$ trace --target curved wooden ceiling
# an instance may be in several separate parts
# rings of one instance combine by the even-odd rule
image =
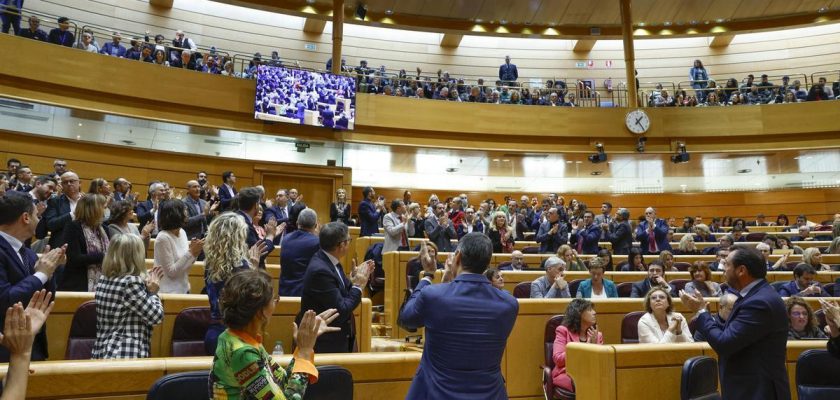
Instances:
[[[527,36],[549,36],[582,37],[591,36],[590,27],[601,28],[600,36],[612,38],[621,35],[619,0],[345,0],[346,22],[376,25],[391,25],[407,29],[440,31],[451,33]],[[840,20],[840,0],[632,0],[632,17],[638,36],[666,36],[709,35],[772,29]],[[325,18],[332,14],[333,0],[214,0],[222,2],[293,14],[313,18]],[[352,16],[358,4],[364,4],[368,14],[364,22]]]

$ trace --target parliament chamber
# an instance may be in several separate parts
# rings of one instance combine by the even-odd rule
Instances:
[[[0,45],[0,153],[8,171],[0,170],[0,191],[29,193],[42,224],[23,244],[33,256],[31,274],[56,295],[43,332],[48,359],[31,361],[24,399],[143,399],[167,377],[196,370],[215,377],[215,358],[203,348],[219,300],[205,255],[189,257],[191,240],[207,244],[209,227],[225,210],[238,212],[260,242],[274,240],[274,248],[262,257],[239,253],[246,263],[271,275],[272,309],[253,344],[282,365],[298,364],[296,327],[310,299],[283,295],[284,262],[298,262],[299,249],[283,244],[304,228],[297,203],[317,216],[314,234],[334,220],[348,222],[346,252],[330,260],[347,282],[341,290],[362,292],[348,320],[352,333],[349,353],[316,353],[314,366],[341,366],[352,375],[351,391],[343,397],[315,395],[330,379],[309,385],[310,398],[385,400],[417,397],[418,368],[431,351],[425,327],[409,329],[400,317],[421,280],[427,289],[447,284],[461,238],[479,232],[501,247],[487,256],[503,283],[497,288],[518,305],[512,330],[504,337],[499,369],[507,399],[686,399],[686,361],[702,355],[724,365],[714,342],[640,344],[637,323],[651,300],[629,296],[633,284],[657,279],[651,267],[659,266],[673,306],[696,334],[701,314],[679,294],[705,267],[706,281],[739,298],[726,260],[739,248],[765,250],[767,286],[799,288],[821,340],[787,340],[783,366],[791,399],[803,398],[796,366],[802,355],[832,347],[832,305],[840,300],[840,101],[840,6],[835,2],[644,0],[535,1],[375,0],[27,0],[6,2]],[[161,256],[171,244],[156,195],[165,186],[160,204],[196,198],[201,231],[185,240],[178,257],[186,292],[157,294],[162,321],[149,325],[148,356],[91,360],[102,323],[95,278],[88,291],[61,290],[62,272],[43,274],[35,253],[44,259],[60,223],[83,225],[75,211],[51,209],[67,197],[67,172],[76,178],[82,198],[103,195],[111,218],[118,212],[113,203],[130,204],[126,228],[146,239],[144,277],[161,268]],[[602,280],[616,284],[619,296],[591,300],[603,344],[568,343],[562,361],[575,391],[560,392],[552,381],[554,331],[600,268]],[[552,280],[551,263],[562,263],[563,298],[529,298],[533,282]],[[12,274],[17,259],[0,257],[0,304],[14,308]],[[260,198],[252,215],[238,207],[247,188],[259,187]],[[0,224],[0,248],[15,257],[10,222]],[[112,254],[91,244],[90,229],[81,228],[82,253]],[[705,298],[708,314],[718,315],[725,303],[717,295]],[[195,398],[222,398],[205,379]],[[376,260],[364,284],[355,281],[367,259]],[[0,376],[12,376],[7,353],[0,351]],[[291,73],[276,81],[263,81],[270,67]],[[560,244],[545,238],[554,224],[563,225]],[[623,223],[630,229],[624,242],[610,239]],[[376,208],[379,220],[366,224],[366,207]],[[664,226],[663,240],[642,226]],[[581,242],[591,226],[603,235]],[[104,216],[102,233],[119,223]],[[712,391],[726,390],[715,375]],[[840,375],[828,385],[840,391]],[[430,247],[436,259],[423,260]]]

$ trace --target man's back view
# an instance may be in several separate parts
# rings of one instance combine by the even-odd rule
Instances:
[[[431,279],[437,264],[426,255],[425,246],[421,250],[421,259],[424,269],[424,276],[400,314],[400,322],[408,328],[425,326],[426,340],[421,362],[406,399],[480,399],[485,400],[508,399],[500,366],[507,339],[514,325],[518,311],[518,302],[508,293],[494,288],[482,274],[488,265],[492,254],[492,242],[482,233],[471,233],[462,238],[457,251],[447,265],[444,281],[458,274],[451,282],[432,286]]]

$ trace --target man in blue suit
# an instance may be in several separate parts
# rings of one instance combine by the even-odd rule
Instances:
[[[548,253],[552,254],[556,253],[559,247],[567,242],[568,234],[567,223],[559,221],[559,214],[556,207],[552,207],[547,212],[547,220],[540,225],[535,238],[536,242],[540,243],[539,253]]]
[[[421,249],[421,260],[423,267],[423,277],[399,315],[401,325],[409,329],[425,327],[426,341],[421,361],[406,398],[410,400],[439,399],[466,399],[499,400],[508,399],[500,365],[507,339],[513,328],[519,308],[518,302],[509,293],[494,288],[483,274],[492,258],[493,246],[489,238],[484,234],[473,232],[462,237],[452,263],[448,263],[443,281],[453,281],[437,285],[432,285],[436,263],[428,254],[424,244]]]
[[[72,213],[75,209],[75,205],[81,197],[79,176],[72,172],[66,172],[61,177],[61,185],[63,194],[59,196],[55,196],[49,199],[43,217],[46,221],[45,225],[47,229],[40,233],[45,235],[48,230],[50,234],[49,245],[54,248],[59,247],[65,243],[64,238],[64,227],[72,221]],[[44,238],[39,235],[39,239]]]
[[[374,189],[368,186],[363,189],[363,200],[359,206],[360,230],[360,237],[370,236],[379,233],[378,222],[384,211],[384,205],[382,201],[374,201],[376,194]]]
[[[24,242],[33,236],[39,220],[36,209],[27,193],[10,193],[0,199],[0,311],[0,326],[3,326],[7,309],[19,301],[26,307],[35,292],[44,289],[54,293],[55,287],[53,276],[57,266],[64,263],[65,246],[51,250],[39,258],[34,251],[24,246]],[[32,348],[31,359],[37,361],[45,360],[48,355],[46,328],[42,328],[36,334]],[[0,347],[0,362],[9,362],[10,355],[6,347]]]
[[[245,220],[248,227],[248,232],[246,242],[249,248],[255,245],[259,242],[263,242],[266,245],[260,257],[259,268],[265,269],[265,259],[274,249],[273,242],[277,227],[277,221],[271,220],[264,225],[265,233],[264,238],[260,239],[254,226],[254,219],[259,211],[259,207],[260,193],[258,189],[253,187],[248,187],[239,192],[237,196],[238,206],[236,213],[242,216]]]
[[[518,78],[518,72],[516,64],[510,64],[510,56],[506,54],[505,59],[505,63],[499,67],[499,78],[503,84],[508,85],[514,84]]]
[[[576,247],[578,254],[597,254],[599,250],[598,243],[601,236],[601,229],[598,225],[594,223],[594,213],[590,211],[585,211],[583,218],[584,227],[574,227],[570,239],[570,244]]]
[[[218,189],[218,194],[220,202],[219,209],[220,212],[229,210],[231,207],[231,202],[238,192],[235,188],[236,178],[235,174],[231,171],[224,171],[222,175],[223,183]]]
[[[318,313],[331,309],[337,309],[338,317],[328,325],[340,328],[340,331],[322,334],[318,338],[314,347],[316,353],[346,353],[352,351],[355,341],[353,318],[353,310],[360,304],[364,285],[366,284],[374,268],[373,260],[369,260],[354,268],[349,279],[345,274],[339,260],[346,255],[350,248],[350,239],[348,227],[341,222],[331,222],[321,228],[319,234],[320,250],[315,253],[307,266],[304,278],[300,312],[295,320],[299,324],[304,312],[311,309]]]
[[[648,207],[645,212],[645,221],[640,222],[635,233],[635,237],[636,241],[640,242],[640,247],[643,254],[658,254],[664,250],[672,250],[667,238],[669,228],[667,223],[663,220],[656,218],[656,210],[652,207]]]
[[[727,283],[739,298],[724,324],[717,320],[705,309],[707,304],[699,292],[691,295],[681,291],[680,296],[684,305],[698,314],[696,326],[698,331],[705,337],[712,348],[717,352],[719,359],[722,399],[791,399],[786,366],[786,344],[789,324],[785,306],[779,295],[764,279],[767,272],[762,255],[753,247],[735,246],[726,258],[724,273]]]
[[[607,241],[611,242],[614,255],[627,255],[632,247],[633,237],[632,228],[629,223],[630,213],[626,208],[621,208],[617,211],[615,221],[611,224],[601,224],[602,230],[608,230],[608,233],[604,236]]]
[[[298,217],[298,229],[286,235],[282,240],[282,250],[280,256],[281,272],[278,292],[280,296],[301,296],[303,292],[303,281],[307,267],[313,256],[319,249],[319,240],[317,234],[317,214],[313,209],[305,208]]]

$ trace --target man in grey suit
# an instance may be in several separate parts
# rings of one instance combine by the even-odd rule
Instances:
[[[189,239],[200,239],[204,237],[209,223],[210,210],[206,201],[201,198],[201,187],[198,181],[194,180],[187,181],[187,195],[183,201],[186,205],[189,217],[184,227],[184,229]]]
[[[385,236],[384,244],[382,250],[383,253],[392,251],[403,250],[408,250],[409,246],[408,238],[414,235],[414,223],[406,223],[407,219],[404,201],[395,199],[392,202],[390,207],[392,212],[385,215],[383,221]]]
[[[595,224],[602,227],[602,232],[601,241],[607,240],[608,230],[610,229],[604,229],[603,226],[605,223],[608,227],[613,224],[613,219],[610,215],[612,208],[612,204],[609,202],[603,202],[601,208],[601,214],[595,216],[594,220]]]
[[[444,203],[439,203],[435,205],[434,214],[426,219],[424,226],[429,239],[437,246],[440,252],[448,252],[452,251],[451,239],[457,239],[457,234],[452,223],[447,216]]]

